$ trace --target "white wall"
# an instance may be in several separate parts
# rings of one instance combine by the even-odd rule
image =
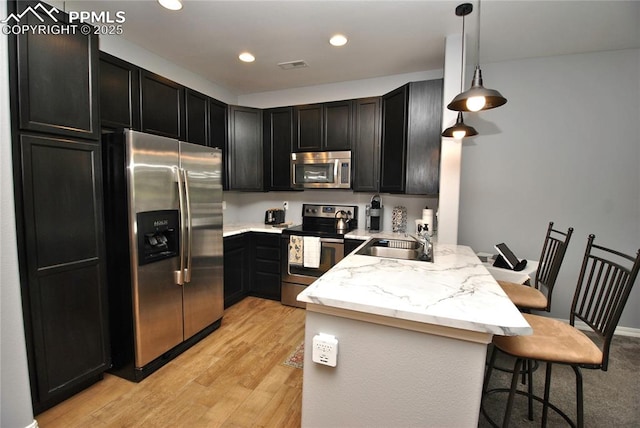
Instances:
[[[12,147],[10,130],[7,37],[3,34],[0,38],[0,227],[3,232],[0,244],[0,403],[0,427],[27,427],[34,421],[31,403],[21,302],[21,296],[16,245],[12,166]],[[7,16],[6,2],[0,2],[0,16]]]
[[[497,89],[508,99],[508,103],[500,108],[465,116],[465,121],[478,130],[479,136],[465,140],[463,144],[459,230],[459,242],[480,251],[493,251],[493,244],[505,241],[519,257],[538,260],[548,221],[554,221],[558,228],[574,227],[575,231],[559,276],[552,306],[552,316],[567,319],[588,234],[596,234],[596,242],[634,255],[640,246],[640,49],[541,58],[482,65],[484,82],[487,87]],[[636,285],[619,326],[640,328],[640,283]]]
[[[258,108],[266,108],[295,105],[324,102],[367,97],[380,96],[409,82],[414,81],[443,78],[443,70],[434,70],[375,78],[306,87],[244,95],[238,95],[238,101],[240,105]]]

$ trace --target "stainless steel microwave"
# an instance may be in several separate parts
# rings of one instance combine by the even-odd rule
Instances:
[[[291,154],[291,183],[293,188],[323,188],[346,189],[351,188],[351,151],[338,151],[336,152],[304,152]]]

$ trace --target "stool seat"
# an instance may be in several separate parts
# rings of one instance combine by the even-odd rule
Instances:
[[[533,334],[529,336],[515,336],[511,337],[501,336],[495,336],[493,342],[496,347],[512,356],[541,361],[550,361],[558,363],[573,364],[584,366],[599,366],[603,360],[603,354],[599,347],[584,333],[568,323],[542,316],[524,313],[523,316],[532,328]]]
[[[532,310],[546,310],[548,301],[546,296],[538,289],[527,285],[519,284],[506,281],[497,280],[498,283],[505,293],[514,304],[517,307]]]

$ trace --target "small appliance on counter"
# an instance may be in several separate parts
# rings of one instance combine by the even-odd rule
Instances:
[[[382,221],[383,207],[380,196],[377,194],[371,198],[370,204],[366,204],[366,229],[370,231],[382,231]]]
[[[265,224],[272,225],[276,225],[281,224],[285,222],[285,212],[283,209],[274,208],[266,210],[265,215]]]

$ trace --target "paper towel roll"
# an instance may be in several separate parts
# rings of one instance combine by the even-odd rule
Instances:
[[[434,229],[433,216],[433,210],[431,209],[423,209],[422,212],[422,223],[428,225],[428,228],[429,232],[433,233]]]

